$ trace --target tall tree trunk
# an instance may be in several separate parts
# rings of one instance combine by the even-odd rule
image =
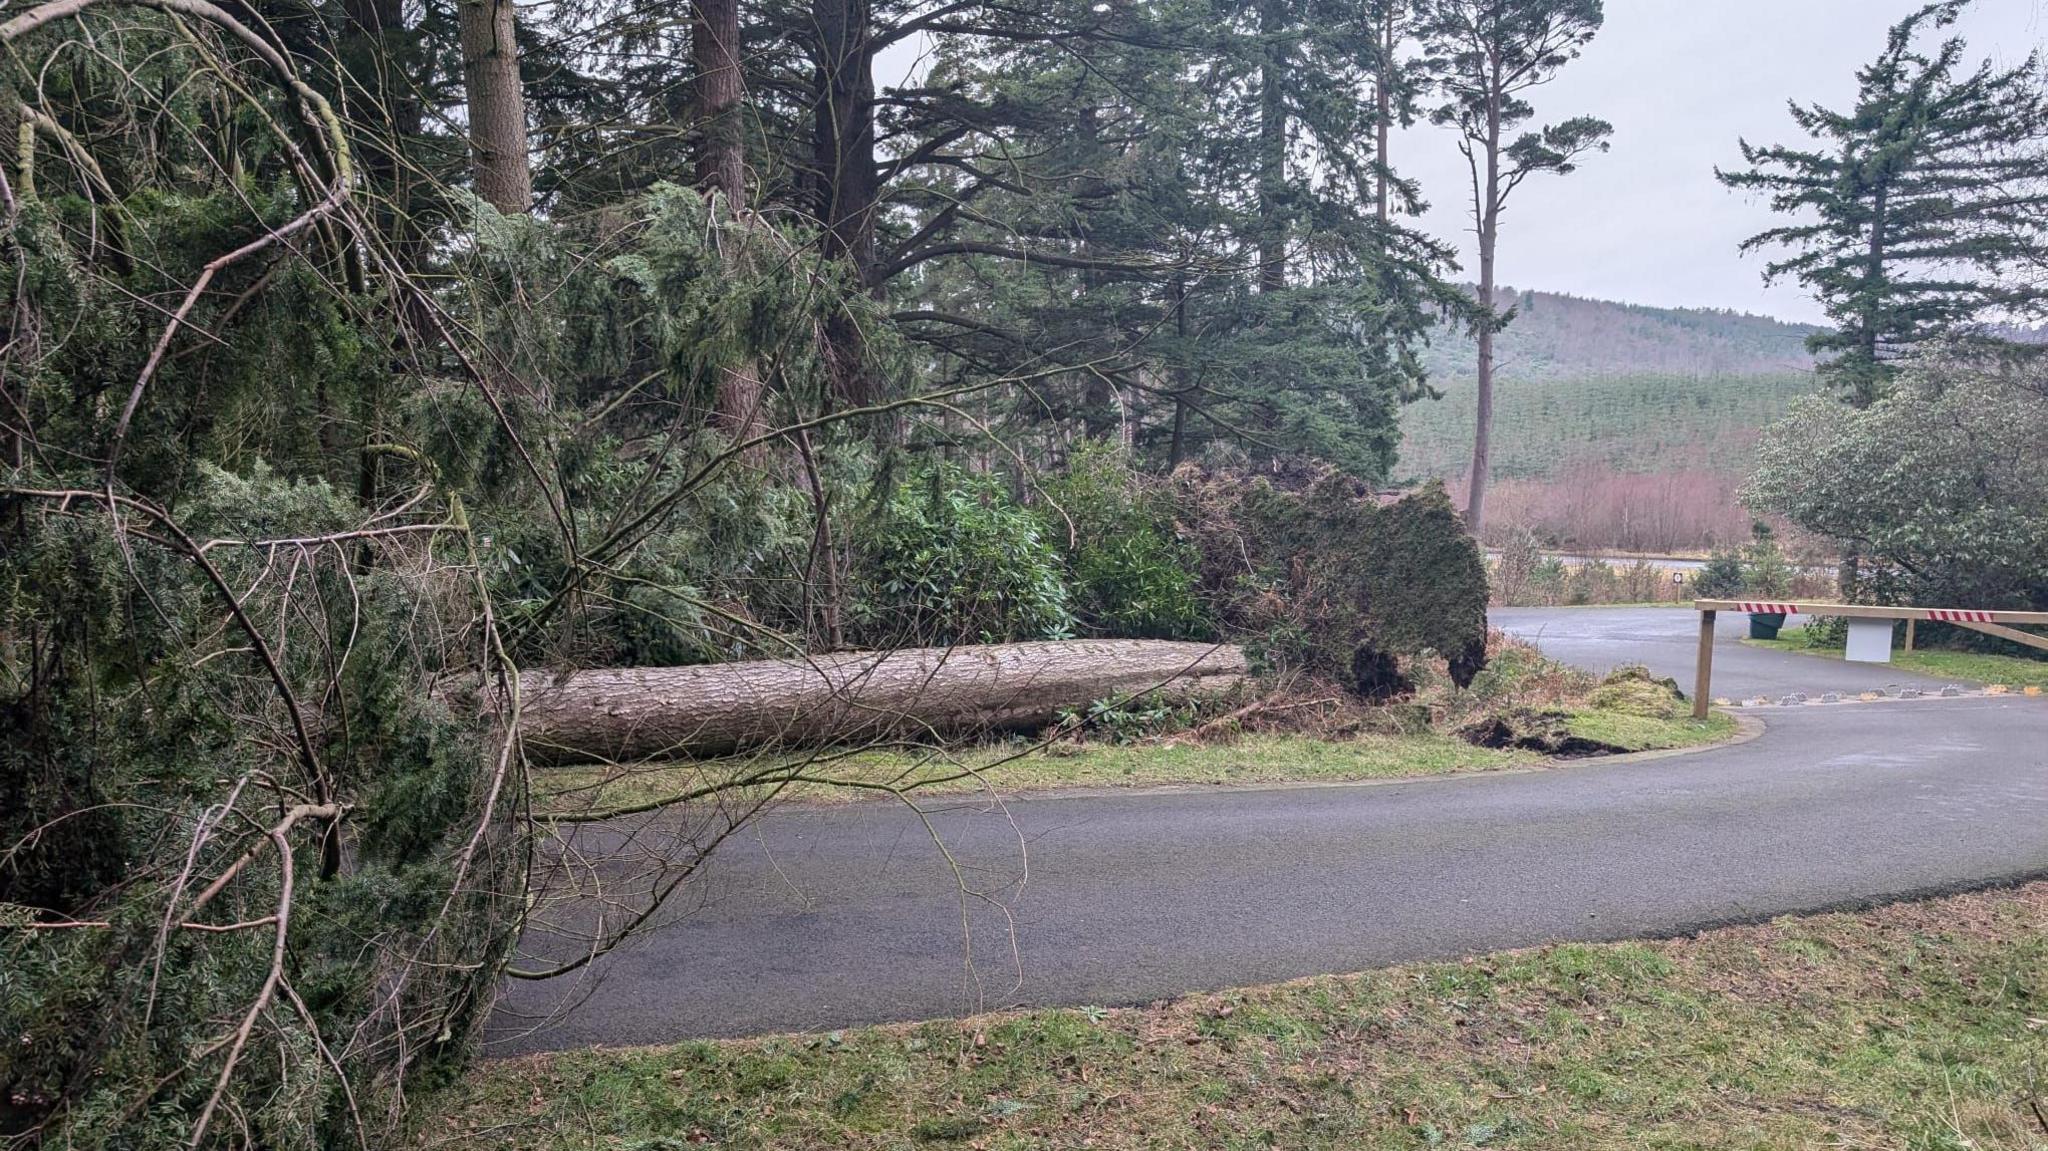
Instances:
[[[1262,53],[1260,72],[1259,159],[1259,200],[1258,285],[1261,292],[1284,289],[1287,279],[1287,224],[1284,207],[1286,187],[1287,121],[1285,94],[1286,48],[1283,34],[1286,26],[1285,0],[1260,0],[1259,12]]]
[[[815,197],[825,258],[846,260],[864,288],[878,293],[883,285],[871,281],[875,271],[875,213],[880,190],[875,154],[872,16],[870,0],[813,0],[814,25],[819,34],[813,134]],[[858,404],[874,398],[876,383],[867,368],[866,337],[854,317],[836,313],[824,325],[828,366],[838,400]]]
[[[1397,0],[1386,0],[1379,32],[1379,54],[1376,81],[1376,142],[1375,146],[1377,219],[1382,223],[1388,222],[1390,214],[1389,182],[1391,175],[1389,156],[1392,112],[1392,84],[1395,65],[1394,61]]]
[[[741,107],[743,87],[738,55],[739,31],[739,0],[693,0],[692,50],[695,78],[698,146],[696,176],[700,189],[721,193],[730,204],[739,205],[744,197],[744,158]]]
[[[694,70],[697,187],[722,201],[721,211],[731,215],[745,200],[745,158],[742,113],[743,77],[739,62],[739,0],[693,0],[691,52]],[[719,368],[714,404],[717,423],[734,443],[754,438],[762,431],[761,408],[764,392],[758,368],[751,362]]]
[[[718,210],[731,215],[745,202],[745,159],[742,120],[742,75],[739,63],[739,0],[694,0],[693,11],[692,54],[695,70],[698,187],[722,201]],[[757,365],[749,362],[720,368],[714,404],[717,422],[734,443],[754,438],[762,430],[761,409],[764,391]]]
[[[1880,375],[1878,361],[1882,301],[1887,294],[1881,290],[1885,277],[1886,247],[1888,224],[1888,183],[1881,183],[1876,190],[1872,207],[1860,317],[1862,328],[1858,341],[1866,361],[1854,384],[1851,403],[1858,408],[1867,407],[1878,398]]]
[[[814,22],[821,38],[814,119],[814,143],[818,180],[819,219],[825,228],[826,254],[850,260],[865,284],[874,267],[874,217],[879,189],[875,155],[873,58],[870,0],[813,0]]]
[[[458,38],[463,67],[474,179],[479,197],[506,214],[522,214],[531,207],[532,183],[528,152],[528,136],[515,34],[515,18],[512,0],[458,0]]]
[[[1186,394],[1188,387],[1183,367],[1175,372],[1177,387],[1173,394],[1173,417],[1169,456],[1169,471],[1176,468],[1184,461],[1188,405]],[[1184,273],[1175,278],[1175,326],[1182,357],[1186,355],[1187,317],[1186,313],[1187,295],[1187,281]]]
[[[1490,438],[1493,415],[1494,311],[1496,290],[1495,261],[1500,199],[1500,98],[1496,98],[1489,103],[1484,179],[1475,202],[1480,268],[1479,302],[1483,315],[1477,338],[1477,396],[1474,445],[1469,480],[1469,495],[1465,517],[1468,530],[1476,537],[1483,533],[1484,503],[1490,469]]]

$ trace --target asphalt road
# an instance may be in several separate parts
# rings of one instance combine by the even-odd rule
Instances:
[[[1649,667],[1656,675],[1674,677],[1688,694],[1694,689],[1698,644],[1698,614],[1684,608],[1531,608],[1493,610],[1489,622],[1506,632],[1538,644],[1551,658],[1603,673],[1621,664],[1636,663]],[[1737,642],[1748,633],[1748,615],[1740,613],[1717,613],[1712,693],[1716,698],[1743,699],[1759,697],[1775,700],[1799,691],[1815,697],[1830,691],[1850,695],[1895,685],[1931,690],[1945,686],[1945,682],[1903,672],[1889,665],[1860,664],[1746,646]],[[1797,614],[1787,619],[1787,628],[1805,622]]]
[[[957,800],[930,813],[930,826],[897,805],[784,808],[720,851],[673,922],[592,966],[589,979],[514,984],[493,1020],[496,1051],[659,1042],[934,1017],[1016,1005],[1141,1003],[1181,993],[1550,942],[1679,933],[1715,924],[2048,874],[2048,700],[1982,696],[1764,709],[1765,735],[1741,744],[1665,758],[1580,763],[1549,771],[1356,786],[1047,795],[1016,800],[1004,810]],[[1596,666],[1630,661],[1689,675],[1696,624],[1688,611],[1566,609],[1502,613],[1497,621],[1563,657]],[[1894,672],[1735,646],[1720,645],[1727,694],[1846,691],[1910,681]],[[594,828],[583,848],[599,851],[648,834],[650,826]],[[933,833],[945,841],[957,872],[933,848]],[[529,951],[558,950],[536,937]]]

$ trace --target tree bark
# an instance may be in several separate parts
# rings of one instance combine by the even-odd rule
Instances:
[[[844,257],[854,265],[866,287],[875,263],[874,217],[879,190],[875,151],[872,21],[869,0],[813,0],[814,22],[820,38],[813,127],[819,221],[824,225],[827,257]]]
[[[1479,301],[1484,316],[1477,337],[1477,396],[1474,444],[1465,517],[1467,529],[1476,537],[1482,534],[1485,497],[1490,468],[1490,438],[1493,415],[1495,260],[1500,204],[1501,105],[1503,97],[1497,86],[1488,105],[1487,136],[1484,142],[1485,175],[1475,203],[1480,270]]]
[[[1387,0],[1383,12],[1379,38],[1380,55],[1375,83],[1376,109],[1376,128],[1375,155],[1376,171],[1375,190],[1377,219],[1384,224],[1390,217],[1389,184],[1391,173],[1389,157],[1392,110],[1392,84],[1395,68],[1394,53],[1397,47],[1395,34],[1397,0]]]
[[[402,163],[407,147],[420,133],[423,111],[414,86],[415,77],[405,71],[417,57],[418,30],[406,26],[403,0],[346,0],[343,7],[347,20],[341,46],[342,64],[358,91],[359,105],[348,118],[361,171],[373,198],[373,219],[404,260],[412,255],[420,232],[412,219],[410,196],[413,181]]]
[[[694,0],[691,50],[695,73],[697,128],[698,135],[697,184],[707,192],[718,191],[731,205],[739,205],[744,194],[744,156],[741,118],[742,76],[738,56],[739,32],[739,0]]]
[[[723,202],[712,209],[733,216],[745,199],[745,154],[742,116],[743,78],[739,60],[740,15],[739,0],[693,0],[691,54],[694,67],[696,172],[697,187]],[[751,362],[719,368],[713,409],[719,428],[735,443],[754,438],[762,432],[763,383],[757,366]]]
[[[871,292],[879,292],[874,220],[880,191],[875,149],[872,12],[870,0],[813,0],[813,21],[818,34],[813,121],[814,198],[825,258],[845,260],[862,286]],[[823,326],[827,366],[835,399],[850,405],[874,400],[877,384],[868,368],[867,337],[856,318],[835,310]]]
[[[1182,701],[1224,693],[1245,680],[1248,666],[1242,649],[1230,645],[1136,640],[1089,640],[837,654],[798,659],[681,667],[585,670],[561,677],[540,671],[522,674],[522,735],[529,756],[541,763],[636,760],[668,756],[721,754],[756,746],[845,744],[907,734],[966,734],[1037,729],[1052,723],[1060,712],[1107,698],[1144,695],[1147,700]]]
[[[515,18],[512,0],[458,0],[458,40],[462,58],[474,180],[479,196],[505,214],[524,214],[531,206],[532,186],[525,110],[515,35]]]
[[[1259,159],[1259,200],[1258,285],[1261,292],[1285,289],[1287,277],[1287,225],[1284,201],[1286,192],[1287,122],[1285,91],[1286,49],[1283,34],[1286,23],[1285,0],[1260,0],[1259,12],[1263,51],[1260,72]]]

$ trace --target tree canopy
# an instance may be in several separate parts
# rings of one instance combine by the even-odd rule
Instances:
[[[2037,359],[1992,359],[1969,347],[1931,347],[1902,362],[1893,388],[1860,409],[1820,395],[1799,401],[1785,420],[1771,428],[1759,447],[1758,467],[1744,496],[1752,506],[1839,541],[1871,565],[1866,593],[1896,602],[2042,610],[2048,601],[2048,457],[2040,449],[2048,430],[2048,376]]]
[[[1441,494],[1381,510],[1400,404],[1430,392],[1421,351],[1442,324],[1471,315],[1446,248],[1391,209],[1415,202],[1378,147],[1378,126],[1402,115],[1379,9],[1313,0],[985,3],[975,0],[699,0],[686,10],[617,0],[400,4],[394,0],[47,0],[0,22],[0,251],[7,316],[0,375],[0,957],[0,1139],[79,1148],[374,1146],[392,1138],[410,1094],[472,1048],[499,979],[576,974],[652,920],[709,855],[805,775],[798,760],[719,778],[601,867],[527,806],[523,671],[681,665],[909,645],[1111,635],[1262,642],[1279,668],[1352,678],[1355,653],[1451,660],[1466,679],[1485,656],[1481,559]],[[1233,497],[1290,468],[1323,479],[1330,523],[1372,529],[1334,583],[1312,548],[1191,550],[1165,471],[1201,456]],[[510,966],[520,936],[570,941],[567,958]],[[1428,570],[1425,621],[1395,597]],[[1281,593],[1303,601],[1293,614],[1253,611]],[[595,890],[607,910],[592,918],[570,897]]]
[[[1495,334],[1512,319],[1512,312],[1497,308],[1497,252],[1503,214],[1515,189],[1537,174],[1568,175],[1586,153],[1607,150],[1611,124],[1585,114],[1522,132],[1535,113],[1525,94],[1549,81],[1593,39],[1605,21],[1602,0],[1434,0],[1421,8],[1421,34],[1427,49],[1422,64],[1441,100],[1429,113],[1435,123],[1453,128],[1470,174],[1470,204],[1479,260],[1476,315],[1473,322],[1477,346],[1477,398],[1466,519],[1475,532],[1483,529],[1485,498],[1491,471]]]
[[[1766,193],[1774,210],[1796,218],[1745,240],[1743,251],[1787,250],[1766,267],[1767,278],[1793,276],[1821,301],[1835,327],[1810,338],[1810,348],[1826,357],[1820,371],[1854,403],[1870,404],[1888,389],[1900,358],[1927,342],[1994,321],[2035,317],[2048,299],[2048,281],[2039,274],[2048,256],[2048,95],[2036,54],[2012,66],[1966,65],[1966,45],[1959,36],[1928,42],[1955,21],[1969,0],[1944,0],[1927,5],[1891,28],[1883,54],[1858,73],[1858,98],[1846,111],[1793,102],[1790,114],[1812,142],[1803,146],[1741,144],[1747,169],[1718,172],[1730,188]]]

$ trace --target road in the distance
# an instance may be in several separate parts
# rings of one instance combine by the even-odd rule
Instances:
[[[1698,646],[1698,614],[1686,608],[1589,608],[1496,608],[1489,614],[1492,626],[1536,644],[1551,658],[1601,673],[1628,663],[1647,665],[1656,675],[1673,677],[1689,694],[1694,686]],[[1854,664],[1835,659],[1745,646],[1738,641],[1747,634],[1748,616],[1742,613],[1718,612],[1712,688],[1714,696],[1738,700],[1759,697],[1774,700],[1799,691],[1815,697],[1830,691],[1849,695],[1897,684],[1933,691],[1946,682],[1908,673],[1888,665]],[[1787,619],[1787,628],[1804,623],[1804,617],[1795,615]]]
[[[1201,990],[1556,941],[1681,932],[1710,924],[2048,874],[2048,705],[2037,699],[1981,697],[1771,709],[1761,739],[1662,760],[1580,763],[1552,771],[1367,786],[1051,795],[1020,799],[1001,812],[971,801],[944,802],[932,819],[973,887],[1001,904],[966,901],[973,964],[966,962],[959,886],[914,815],[888,804],[783,809],[760,822],[752,839],[730,842],[694,891],[689,915],[595,965],[595,983],[515,984],[494,1020],[498,1052],[836,1027],[948,1015],[1021,1004],[1129,1004]],[[1498,621],[1562,656],[1598,665],[1641,661],[1662,672],[1689,671],[1697,618],[1687,611],[1563,610],[1503,613]],[[1722,646],[1734,692],[1846,690],[1904,681],[1897,673],[1730,645]],[[572,999],[578,1005],[538,1032],[525,1026]]]

